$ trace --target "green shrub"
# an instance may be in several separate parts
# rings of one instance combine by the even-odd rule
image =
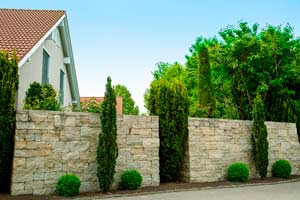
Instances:
[[[0,51],[0,192],[8,192],[10,189],[12,162],[13,158],[14,146],[14,132],[16,95],[18,87],[18,69],[17,58],[14,52],[11,58],[12,59],[8,59],[8,53]]]
[[[243,163],[233,163],[228,167],[227,174],[227,179],[232,182],[244,182],[248,181],[249,173],[249,168],[247,164]]]
[[[92,97],[86,100],[84,100],[80,102],[81,104],[81,111],[84,112],[100,113],[101,111],[101,103],[96,97]]]
[[[169,81],[163,79],[152,82],[150,90],[148,105],[151,113],[149,114],[159,116],[159,140],[160,138],[159,156],[160,178],[161,182],[165,182],[176,181],[180,179],[180,172],[185,154],[185,145],[188,132],[188,126],[189,102],[186,88],[180,80],[173,79]]]
[[[48,84],[42,84],[35,82],[33,82],[29,87],[27,91],[26,92],[26,96],[24,102],[24,109],[37,110],[52,110],[57,111],[61,109],[61,106],[58,99],[57,94],[52,85]]]
[[[79,194],[79,189],[81,184],[80,180],[76,175],[72,174],[67,174],[60,177],[56,186],[56,193],[60,196],[66,196],[64,197],[74,196]]]
[[[272,167],[272,171],[273,177],[284,178],[290,178],[288,177],[292,174],[291,173],[292,168],[290,162],[287,160],[279,160],[275,162]]]
[[[125,170],[121,176],[121,180],[120,185],[121,189],[130,190],[134,190],[138,189],[141,185],[142,183],[142,177],[140,173],[136,170]]]
[[[266,177],[269,162],[268,157],[268,146],[267,133],[267,129],[265,124],[265,106],[263,101],[261,97],[261,95],[257,94],[256,98],[254,100],[253,114],[253,118],[254,122],[253,121],[252,136],[251,138],[252,142],[252,149],[254,160],[256,171],[260,176],[262,179]]]

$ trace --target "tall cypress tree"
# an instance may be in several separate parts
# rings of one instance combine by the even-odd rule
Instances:
[[[151,115],[159,115],[159,130],[160,146],[159,150],[160,168],[160,178],[161,182],[176,181],[180,179],[180,171],[185,153],[185,144],[188,133],[188,110],[189,106],[188,102],[188,98],[186,89],[180,81],[174,79],[169,82],[165,80],[161,80],[155,81],[151,84],[150,92],[149,105]]]
[[[201,117],[209,117],[209,118],[213,116],[213,111],[214,111],[216,107],[216,103],[214,95],[214,93],[211,81],[211,76],[210,65],[208,48],[203,43],[199,48],[198,57],[199,55],[199,87],[198,85],[199,93],[199,99],[198,97],[199,105],[199,112],[198,116]]]
[[[0,191],[5,192],[9,192],[13,156],[14,140],[14,131],[16,103],[15,103],[18,86],[18,69],[17,58],[14,52],[11,59],[8,59],[8,54],[5,52],[0,52]]]
[[[268,146],[267,133],[267,129],[265,124],[265,110],[263,101],[260,95],[258,94],[254,100],[253,114],[253,118],[254,122],[253,121],[252,140],[253,156],[255,164],[256,171],[260,176],[262,179],[266,177],[267,173],[268,163],[269,165],[268,154]]]
[[[103,192],[107,192],[110,188],[113,183],[114,179],[116,160],[118,156],[117,137],[116,111],[116,97],[113,89],[111,83],[111,78],[108,76],[107,80],[105,96],[101,106],[100,119],[102,132],[99,135],[99,140],[97,150],[97,175],[99,183],[100,188]]]

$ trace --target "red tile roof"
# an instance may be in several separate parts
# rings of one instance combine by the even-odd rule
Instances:
[[[35,10],[11,9],[0,9],[0,50],[7,50],[11,54],[13,50],[16,50],[17,55],[19,61],[27,54],[42,37],[46,34],[65,13],[65,11]]]
[[[116,97],[116,111],[118,115],[122,115],[123,114],[122,109],[122,97]],[[102,102],[104,98],[102,97],[80,97],[80,102],[89,101],[91,99],[96,99],[96,101],[101,102]]]

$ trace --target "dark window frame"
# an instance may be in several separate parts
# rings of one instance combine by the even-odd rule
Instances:
[[[50,76],[50,56],[48,52],[44,49],[43,49],[42,66],[42,84],[49,84],[50,82],[49,78]]]

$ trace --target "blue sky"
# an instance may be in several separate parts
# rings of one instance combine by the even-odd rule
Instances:
[[[253,23],[258,22],[263,26],[267,24],[277,25],[289,23],[295,28],[295,33],[298,37],[300,33],[300,0],[294,0],[187,0],[84,0],[10,0],[1,2],[1,8],[59,9],[67,11],[77,72],[79,87],[81,96],[104,96],[106,76],[111,76],[114,84],[123,84],[127,86],[140,109],[144,111],[143,95],[152,80],[151,71],[155,70],[155,64],[160,61],[169,62],[178,61],[185,64],[184,56],[188,53],[188,49],[195,40],[197,36],[212,37],[217,35],[219,30],[229,25],[236,25],[238,21],[243,20]]]

